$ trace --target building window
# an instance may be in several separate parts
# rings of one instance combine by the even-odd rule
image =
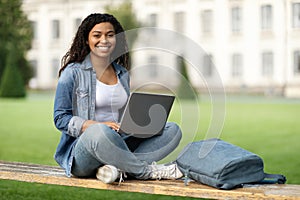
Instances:
[[[294,53],[294,73],[296,74],[300,74],[300,50],[296,51]]]
[[[60,37],[60,21],[58,20],[52,20],[52,39],[59,39]]]
[[[157,67],[158,59],[156,56],[150,56],[148,59],[148,63],[150,64],[149,69],[149,76],[152,78],[154,78],[158,76],[158,71]]]
[[[300,3],[293,3],[292,6],[292,20],[293,28],[300,28]]]
[[[183,12],[176,12],[174,16],[174,29],[177,31],[181,33],[183,33],[185,28],[185,13]]]
[[[202,72],[204,77],[211,77],[213,74],[213,70],[212,55],[210,54],[206,54],[208,55],[204,55],[203,58],[203,70]]]
[[[32,78],[37,78],[37,64],[38,64],[37,60],[30,60],[29,62],[32,69],[33,74],[31,75],[33,75]]]
[[[81,23],[82,19],[80,18],[75,18],[74,20],[73,33],[75,34],[77,31]]]
[[[231,26],[232,32],[241,32],[242,28],[242,9],[239,7],[233,7],[231,10],[231,22],[232,28]]]
[[[238,78],[236,77],[241,77],[243,73],[243,59],[241,54],[233,54],[232,57],[232,77]]]
[[[37,82],[38,70],[38,61],[36,60],[30,60],[29,62],[32,69],[33,76],[32,77],[29,81],[29,87],[32,88],[37,88],[38,86]]]
[[[59,59],[54,58],[53,60],[52,58],[51,65],[52,63],[51,69],[52,67],[52,76],[54,79],[58,77],[58,72],[60,68],[60,63]]]
[[[152,27],[156,27],[157,25],[157,14],[150,14],[149,17],[149,26]]]
[[[204,10],[203,12],[202,10],[201,16],[202,28],[202,32],[206,34],[210,33],[212,32],[213,22],[213,15],[211,10]]]
[[[263,53],[262,54],[262,75],[265,77],[269,77],[273,75],[273,62],[274,64],[273,57],[273,53],[271,52],[265,52]]]
[[[34,40],[38,39],[38,35],[37,22],[35,21],[30,21],[32,30],[33,32],[33,38]]]
[[[268,30],[272,29],[273,18],[273,14],[272,7],[271,5],[265,5],[261,6],[261,29],[264,30]]]
[[[82,19],[80,18],[75,18],[74,23],[74,29],[77,30],[81,23]]]

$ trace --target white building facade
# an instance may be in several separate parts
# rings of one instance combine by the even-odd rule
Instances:
[[[206,53],[201,60],[201,67],[202,79],[208,79],[214,76],[215,71],[211,69],[215,67],[227,92],[238,92],[242,91],[284,95],[291,97],[300,96],[300,0],[158,0],[133,0],[132,2],[137,18],[145,27],[149,26],[182,34],[200,46]],[[27,56],[35,68],[35,76],[30,83],[32,88],[51,89],[56,86],[58,69],[60,65],[60,60],[69,47],[76,30],[82,19],[94,12],[104,12],[104,7],[109,4],[119,4],[122,0],[117,1],[89,0],[84,1],[74,0],[23,0],[23,8],[34,28],[34,39],[32,47]],[[144,66],[142,70],[133,70],[132,77],[133,84],[142,84],[147,75],[152,80],[172,82],[176,88],[176,77],[156,66],[170,66],[176,68],[176,56],[167,51],[148,50],[132,52],[133,58],[133,67]],[[199,76],[193,76],[193,70],[190,66],[190,75],[193,86],[201,90],[203,86],[199,80]],[[149,33],[149,43],[151,46],[151,33]],[[147,40],[144,35],[140,40]]]

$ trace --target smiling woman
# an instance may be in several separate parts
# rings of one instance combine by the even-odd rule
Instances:
[[[112,183],[118,178],[122,181],[122,176],[125,172],[131,176],[140,179],[175,179],[183,176],[175,163],[157,165],[151,163],[161,160],[172,152],[178,145],[181,139],[181,129],[174,123],[167,123],[162,134],[147,138],[139,138],[118,132],[120,115],[130,93],[129,78],[129,55],[125,34],[121,25],[113,15],[96,13],[85,18],[79,27],[70,49],[62,59],[62,66],[59,72],[60,77],[57,86],[54,105],[54,121],[57,129],[61,131],[61,138],[55,154],[55,159],[65,171],[67,176],[74,175],[78,177],[96,177],[103,182]]]

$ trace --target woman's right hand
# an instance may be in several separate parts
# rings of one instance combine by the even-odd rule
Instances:
[[[104,124],[105,124],[111,128],[112,129],[116,131],[117,133],[119,131],[120,125],[114,122],[100,122]]]
[[[82,133],[90,126],[94,124],[100,123],[99,122],[91,120],[87,120],[83,123],[82,127],[81,132],[82,130]]]
[[[86,120],[83,124],[82,128],[82,132],[83,132],[90,126],[94,124],[101,123],[106,125],[112,129],[116,131],[118,131],[120,126],[120,125],[114,122],[99,122],[91,120]]]

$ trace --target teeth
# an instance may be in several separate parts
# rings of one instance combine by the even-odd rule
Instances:
[[[104,46],[106,47],[102,46],[97,46],[98,49],[105,50],[109,49],[109,47]]]

